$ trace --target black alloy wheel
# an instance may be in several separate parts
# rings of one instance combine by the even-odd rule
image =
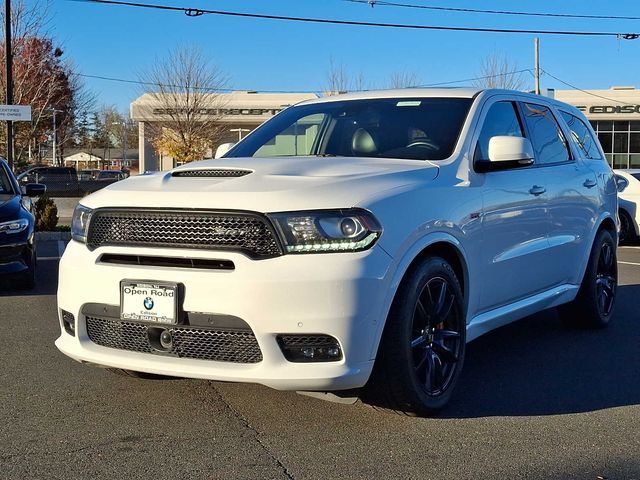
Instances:
[[[423,288],[416,301],[412,324],[412,338],[411,345],[414,371],[418,381],[423,385],[426,395],[437,396],[446,390],[450,384],[460,355],[461,325],[461,314],[456,311],[454,290],[446,279],[441,277],[434,277],[429,280]]]
[[[634,228],[632,224],[632,220],[627,212],[621,209],[620,209],[618,214],[620,221],[619,243],[622,245],[623,244],[631,243],[635,238]]]
[[[559,307],[559,312],[562,319],[566,324],[573,327],[590,328],[604,328],[609,324],[614,310],[618,279],[616,245],[613,232],[603,229],[596,234],[585,273],[576,298],[572,301]]]
[[[466,339],[466,325],[463,293],[457,277],[449,263],[441,257],[432,256],[424,259],[408,271],[399,288],[387,318],[371,377],[364,391],[363,400],[375,407],[413,416],[432,416],[444,407],[449,401],[463,365]]]
[[[614,247],[608,243],[604,243],[600,251],[596,273],[596,284],[597,304],[599,312],[602,316],[608,316],[612,312],[617,286],[617,271],[616,256],[614,252]]]

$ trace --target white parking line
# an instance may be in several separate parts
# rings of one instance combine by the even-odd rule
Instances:
[[[640,266],[640,263],[628,262],[622,261],[618,261],[619,264],[629,265]]]
[[[617,248],[620,249],[631,249],[640,250],[640,246],[621,246]]]

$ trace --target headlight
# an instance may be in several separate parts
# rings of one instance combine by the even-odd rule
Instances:
[[[25,219],[19,219],[19,220],[4,222],[0,223],[0,233],[13,234],[19,233],[27,229],[29,225],[29,221]]]
[[[381,235],[382,229],[379,223],[370,212],[360,209],[347,209],[341,210],[279,213],[268,215],[277,226],[287,253],[309,253],[351,251],[358,251],[370,248]]]
[[[72,238],[82,243],[86,243],[89,222],[92,210],[82,205],[78,204],[75,209],[73,215],[71,229]]]

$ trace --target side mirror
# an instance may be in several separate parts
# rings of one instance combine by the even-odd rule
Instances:
[[[24,188],[24,195],[30,197],[34,197],[43,195],[46,191],[46,186],[42,184],[35,183],[26,184],[23,188]]]
[[[507,136],[495,136],[490,139],[488,153],[490,159],[476,162],[476,170],[484,172],[526,167],[533,164],[535,156],[532,145],[529,139],[523,137]]]
[[[622,192],[626,189],[629,184],[629,182],[627,179],[620,175],[616,174],[617,175],[614,175],[618,193]]]
[[[214,158],[218,159],[222,157],[236,145],[235,143],[223,143],[217,147]]]

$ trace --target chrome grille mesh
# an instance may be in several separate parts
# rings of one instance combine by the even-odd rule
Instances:
[[[262,217],[247,213],[224,213],[205,211],[125,210],[115,209],[103,209],[94,211],[90,220],[87,241],[89,248],[94,249],[104,245],[126,245],[198,248],[217,248],[243,251],[254,257],[266,257],[282,254],[273,231]]]
[[[149,337],[149,330],[161,328],[170,332],[173,339],[173,345],[171,349],[162,353],[172,354],[182,358],[198,359],[239,363],[256,363],[262,361],[262,353],[253,332],[217,329],[211,329],[183,326],[169,326],[163,327],[92,316],[86,316],[87,332],[90,340],[96,344],[111,348],[147,353],[154,353]]]

